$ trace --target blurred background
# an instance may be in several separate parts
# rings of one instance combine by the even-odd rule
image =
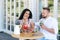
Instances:
[[[11,34],[14,32],[14,26],[16,25],[15,22],[19,17],[23,9],[27,8],[31,10],[33,15],[33,19],[36,19],[33,21],[38,21],[40,17],[41,12],[43,7],[47,7],[48,6],[50,8],[51,12],[51,16],[55,17],[58,21],[59,26],[58,24],[59,31],[58,29],[59,33],[58,31],[58,36],[60,36],[60,0],[0,0],[0,31],[2,31],[6,33]]]

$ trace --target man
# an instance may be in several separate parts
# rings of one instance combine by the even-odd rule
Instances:
[[[40,32],[42,32],[44,34],[44,38],[42,39],[36,39],[39,40],[57,40],[58,28],[58,23],[56,19],[50,16],[50,9],[48,7],[44,7],[46,8],[43,8],[42,14],[42,18],[43,19],[39,20],[39,24],[41,29]]]

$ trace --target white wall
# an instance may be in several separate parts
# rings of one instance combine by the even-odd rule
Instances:
[[[53,12],[55,13],[53,15],[57,20],[58,16],[58,0],[54,0],[54,7],[52,8],[54,8]]]
[[[4,0],[0,0],[0,31],[3,31],[3,26],[5,25],[3,25],[4,13]]]
[[[33,19],[35,19],[36,22],[36,0],[29,0],[29,9],[32,11]]]

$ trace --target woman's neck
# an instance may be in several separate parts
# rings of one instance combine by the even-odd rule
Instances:
[[[24,22],[25,20],[25,22],[29,20],[27,19],[23,19]]]

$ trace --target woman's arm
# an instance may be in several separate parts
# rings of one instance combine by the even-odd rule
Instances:
[[[35,25],[32,21],[30,24],[31,28],[33,28],[33,30]]]

